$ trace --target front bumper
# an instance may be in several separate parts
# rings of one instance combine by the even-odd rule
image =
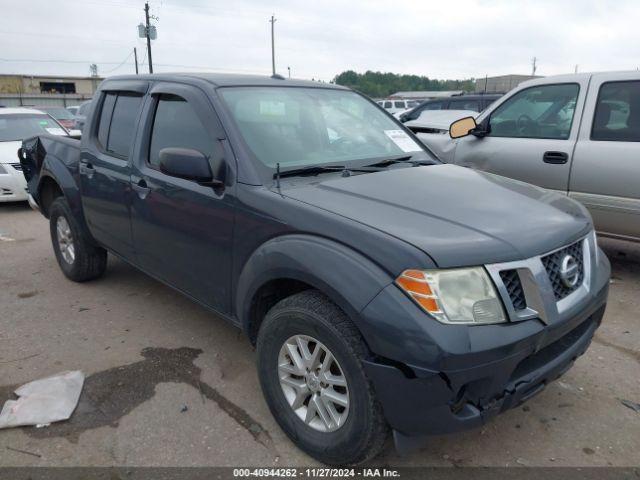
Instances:
[[[602,252],[595,270],[590,297],[548,326],[538,319],[498,325],[472,326],[443,325],[426,317],[397,288],[391,286],[381,292],[362,313],[365,321],[363,333],[371,348],[379,357],[365,363],[365,370],[372,381],[388,422],[393,429],[396,442],[401,448],[421,436],[456,432],[480,426],[497,414],[520,404],[541,391],[549,383],[567,371],[576,359],[586,351],[603,317],[607,298],[610,265]]]
[[[0,202],[5,202],[24,201],[28,199],[27,186],[23,173],[12,164],[2,164],[2,170],[7,173],[0,173]]]

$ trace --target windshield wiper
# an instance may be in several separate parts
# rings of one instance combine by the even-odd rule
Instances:
[[[412,156],[406,156],[402,157],[399,157],[387,159],[367,166],[370,167],[378,167],[382,168],[387,167],[394,164],[403,163],[407,163],[413,166],[431,165],[435,165],[436,162],[429,160],[411,160]]]
[[[380,168],[374,168],[373,166],[361,167],[355,167],[351,168],[343,165],[333,165],[327,166],[317,165],[308,166],[282,171],[274,173],[273,178],[277,178],[279,176],[280,178],[294,176],[311,176],[329,172],[343,172],[343,176],[349,176],[351,172],[373,172],[380,171]]]

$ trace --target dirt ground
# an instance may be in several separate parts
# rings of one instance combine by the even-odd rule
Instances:
[[[307,466],[316,464],[285,437],[271,416],[261,394],[254,364],[256,357],[248,341],[235,328],[169,288],[111,257],[105,278],[85,284],[72,283],[63,277],[52,254],[47,220],[24,205],[0,204],[0,406],[15,386],[65,370],[82,369],[87,376],[81,400],[71,420],[43,428],[17,428],[0,431],[0,466],[113,466]],[[622,402],[640,403],[640,245],[602,240],[601,245],[612,262],[613,276],[607,313],[590,349],[565,376],[520,408],[505,413],[480,430],[444,437],[433,437],[419,452],[399,457],[390,441],[384,454],[373,463],[383,466],[527,466],[640,466],[640,414]]]

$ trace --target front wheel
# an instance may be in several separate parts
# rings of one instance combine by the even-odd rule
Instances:
[[[95,246],[86,238],[71,211],[66,199],[62,196],[55,199],[49,210],[50,232],[54,251],[59,265],[65,276],[76,282],[83,282],[102,276],[106,269],[107,253],[103,248]]]
[[[277,422],[294,443],[314,458],[331,465],[354,465],[373,458],[382,448],[387,437],[388,429],[371,383],[365,374],[362,363],[368,352],[359,332],[344,313],[325,296],[315,290],[308,290],[282,300],[269,311],[259,331],[257,346],[258,370],[262,389],[269,407]]]

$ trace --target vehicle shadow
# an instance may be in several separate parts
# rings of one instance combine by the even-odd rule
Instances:
[[[0,215],[7,213],[14,213],[23,212],[31,209],[27,201],[22,201],[20,202],[0,202]]]
[[[634,278],[640,277],[640,243],[604,238],[599,237],[598,242],[601,248],[610,260],[612,269],[612,278],[615,280],[623,276]]]

